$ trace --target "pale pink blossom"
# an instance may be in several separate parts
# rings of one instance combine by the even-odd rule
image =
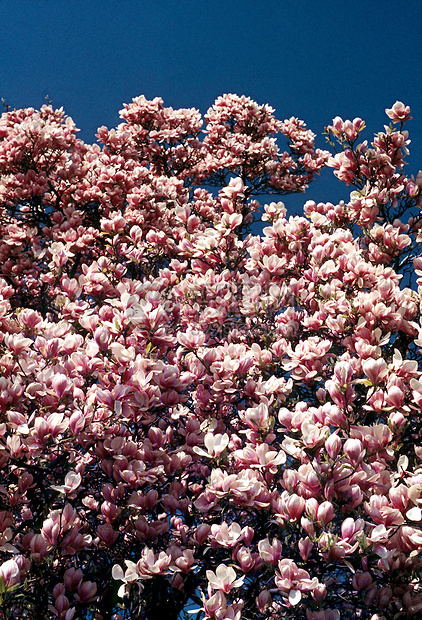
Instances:
[[[388,117],[392,119],[394,123],[395,122],[401,122],[406,121],[411,119],[410,114],[410,107],[404,105],[401,101],[396,101],[394,105],[393,105],[391,109],[386,109],[385,111]]]
[[[4,581],[7,588],[19,582],[19,577],[20,571],[18,565],[14,559],[11,559],[4,562],[0,565],[0,576]]]
[[[282,547],[281,543],[278,539],[274,538],[271,543],[268,538],[261,540],[258,544],[258,549],[260,557],[265,561],[275,566],[280,558],[282,551]]]
[[[275,579],[276,586],[288,597],[290,604],[294,606],[300,603],[302,596],[302,592],[308,592],[314,590],[318,584],[318,579],[316,578],[311,579],[309,573],[303,569],[299,569],[295,563],[291,560],[286,558],[279,561]]]
[[[115,564],[112,569],[112,575],[113,579],[119,581],[123,581],[123,584],[119,587],[118,594],[119,598],[123,598],[128,585],[129,584],[139,579],[139,574],[137,569],[137,565],[133,561],[125,560],[126,568],[127,566],[125,573],[119,564]]]
[[[209,585],[214,590],[219,590],[227,594],[233,589],[238,588],[243,584],[244,578],[245,577],[237,578],[234,568],[221,564],[216,568],[216,572],[209,570],[205,571]]]
[[[52,485],[51,488],[61,493],[68,495],[72,494],[80,485],[82,480],[82,476],[80,474],[73,471],[67,473],[64,481],[64,485]]]
[[[226,547],[233,547],[240,542],[244,538],[245,532],[238,523],[234,522],[229,525],[225,522],[224,522],[219,525],[215,524],[211,525],[211,537],[214,542],[221,546]]]

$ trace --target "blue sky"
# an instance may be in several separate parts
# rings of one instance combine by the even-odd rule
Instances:
[[[56,107],[63,106],[81,130],[79,136],[88,142],[94,142],[97,126],[114,126],[119,122],[118,113],[123,103],[142,93],[148,98],[159,96],[171,107],[197,107],[203,114],[219,95],[228,92],[248,95],[260,103],[270,103],[279,119],[298,115],[318,135],[336,114],[345,118],[363,117],[370,131],[379,131],[387,121],[384,110],[398,99],[411,106],[414,119],[409,125],[412,142],[409,172],[415,173],[422,165],[422,1],[412,0],[402,3],[391,0],[360,0],[339,2],[331,0],[223,0],[0,0],[0,97],[13,107],[41,107],[47,95]],[[286,205],[296,211],[307,198],[335,201],[348,197],[348,189],[332,178],[332,171],[325,171],[304,196],[284,197]],[[318,145],[324,147],[324,137],[318,137]]]

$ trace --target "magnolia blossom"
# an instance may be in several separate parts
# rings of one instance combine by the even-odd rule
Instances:
[[[215,590],[219,590],[227,594],[234,588],[239,588],[243,583],[245,577],[237,578],[234,568],[221,564],[216,569],[216,573],[210,570],[206,571],[207,579],[210,587]]]
[[[73,493],[80,485],[82,480],[82,476],[80,474],[73,471],[69,471],[65,478],[64,485],[52,485],[51,488],[59,492],[67,495]]]
[[[133,583],[139,579],[139,574],[136,563],[129,560],[125,560],[126,568],[127,566],[125,573],[119,564],[114,565],[112,569],[112,577],[116,580],[123,581],[123,584],[119,588],[118,595],[121,599],[125,596],[126,590],[129,584]]]
[[[20,571],[17,562],[13,559],[11,559],[6,561],[0,565],[0,576],[4,581],[6,587],[9,587],[17,583],[18,583]]]
[[[318,584],[318,579],[316,578],[310,579],[309,573],[303,569],[299,569],[295,563],[289,559],[283,559],[278,561],[278,570],[276,573],[275,583],[280,590],[288,595],[289,603],[294,606],[300,603],[302,596],[302,592],[306,592],[314,590]]]
[[[224,435],[220,434],[206,433],[204,440],[204,444],[208,451],[203,450],[196,446],[193,449],[196,454],[210,458],[215,458],[219,457],[226,448],[229,442],[229,436],[225,433]]]
[[[410,114],[410,107],[404,105],[401,101],[396,101],[390,110],[388,107],[385,111],[388,117],[392,119],[395,122],[401,121],[402,122],[411,119]]]
[[[242,529],[238,523],[234,522],[229,525],[225,522],[220,525],[213,524],[211,527],[211,534],[213,541],[219,545],[226,547],[233,547],[243,539],[246,533],[245,527]]]

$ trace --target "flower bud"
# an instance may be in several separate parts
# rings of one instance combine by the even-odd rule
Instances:
[[[364,450],[362,444],[362,442],[358,439],[348,439],[345,443],[343,448],[343,452],[347,455],[352,463],[356,464],[362,460],[364,454]]]
[[[325,447],[331,459],[335,459],[341,451],[342,442],[339,436],[335,433],[332,433],[325,442]]]
[[[319,605],[325,600],[327,593],[326,585],[319,583],[314,589],[312,592],[312,596],[313,598],[317,603]]]
[[[272,597],[269,591],[267,590],[263,590],[259,595],[256,600],[256,603],[258,608],[261,613],[265,613],[266,609],[270,605],[272,601]]]
[[[372,582],[372,578],[369,572],[357,572],[354,576],[352,582],[354,588],[358,591],[365,590],[371,586]]]
[[[299,551],[301,556],[304,561],[307,561],[309,557],[313,547],[313,543],[311,541],[309,537],[307,537],[303,539],[299,539],[298,544]]]
[[[326,501],[319,505],[317,512],[317,519],[320,524],[324,526],[328,523],[334,518],[335,514],[334,508],[331,502]]]
[[[297,520],[302,514],[305,508],[305,502],[304,498],[295,494],[293,494],[287,499],[285,508],[291,521]]]
[[[195,541],[198,545],[202,545],[205,542],[209,535],[211,530],[210,526],[207,524],[200,524],[196,529],[194,536]]]

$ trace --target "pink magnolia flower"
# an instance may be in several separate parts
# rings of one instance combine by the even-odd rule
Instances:
[[[309,573],[303,569],[299,569],[293,561],[287,558],[278,561],[278,571],[276,571],[275,582],[280,591],[288,597],[289,603],[293,606],[299,604],[302,598],[302,592],[308,592],[314,590],[318,584],[318,579],[316,578],[310,579]]]
[[[258,542],[258,549],[260,557],[265,561],[275,566],[280,558],[282,551],[282,544],[278,539],[274,538],[271,544],[268,538],[267,538]]]
[[[234,570],[232,567],[221,564],[216,568],[216,572],[209,570],[206,571],[207,580],[211,589],[215,590],[219,590],[227,594],[233,589],[238,588],[242,585],[245,578],[244,576],[238,579]]]
[[[205,434],[204,440],[204,444],[208,451],[206,451],[196,446],[194,446],[193,450],[196,454],[210,458],[215,458],[219,457],[226,448],[229,442],[229,437],[226,433],[223,435],[218,433],[216,434],[210,432]]]
[[[119,588],[118,593],[118,597],[123,598],[127,589],[128,585],[136,581],[140,578],[137,566],[137,564],[129,560],[124,560],[127,568],[125,573],[119,564],[115,564],[112,569],[112,575],[113,579],[119,581],[123,581],[123,584]]]
[[[82,581],[78,586],[75,594],[75,598],[80,604],[85,605],[95,600],[95,596],[97,591],[97,584],[93,582],[87,581]]]
[[[248,445],[242,450],[236,450],[233,455],[240,467],[241,466],[261,469],[266,469],[272,473],[276,473],[278,466],[285,463],[287,458],[285,452],[282,450],[278,451],[272,450],[268,444],[264,443],[254,447]]]
[[[17,563],[14,559],[11,559],[6,561],[0,565],[0,576],[4,581],[6,587],[10,587],[15,584],[19,582],[19,578],[20,572],[19,567]]]
[[[342,442],[340,438],[337,433],[332,433],[325,442],[325,447],[330,457],[334,459],[337,457],[341,450]]]
[[[222,591],[217,591],[208,599],[204,603],[204,610],[208,617],[215,617],[216,613],[222,611],[227,611],[227,600],[225,596]]]
[[[31,559],[35,562],[39,563],[47,556],[49,547],[47,542],[41,534],[34,534],[30,542]]]
[[[405,106],[402,102],[396,101],[394,105],[393,105],[391,109],[386,109],[385,111],[388,117],[394,121],[392,122],[402,122],[411,119],[410,112],[411,111],[409,106]]]
[[[215,524],[211,525],[211,537],[212,541],[218,545],[225,547],[233,547],[241,541],[244,537],[245,532],[238,523],[232,522],[229,526],[225,521],[219,525]]]
[[[386,376],[388,372],[386,362],[381,358],[376,360],[372,359],[368,359],[363,362],[362,367],[364,371],[370,382],[374,385],[379,384],[382,379]]]
[[[51,488],[59,492],[67,495],[71,495],[80,485],[82,481],[82,477],[80,474],[73,471],[67,473],[65,478],[64,485],[52,485]]]
[[[357,463],[362,460],[365,451],[364,450],[362,443],[359,439],[347,439],[343,446],[343,451],[350,459],[353,463]]]
[[[150,579],[155,575],[166,574],[172,558],[164,552],[160,552],[155,555],[153,550],[145,547],[140,559],[136,564],[138,573],[140,579]]]

